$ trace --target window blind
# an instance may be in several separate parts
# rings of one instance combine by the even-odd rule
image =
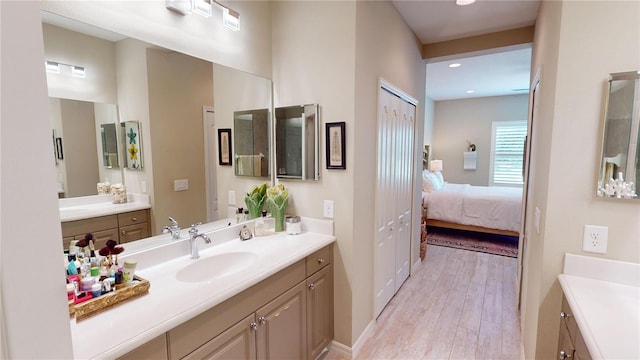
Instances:
[[[524,144],[527,133],[527,125],[526,121],[507,121],[503,122],[494,122],[492,128],[492,155],[491,163],[492,167],[490,183],[493,185],[508,186],[519,186],[523,185],[523,175],[522,173],[524,157]]]

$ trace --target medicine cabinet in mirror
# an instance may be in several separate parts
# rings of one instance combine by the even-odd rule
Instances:
[[[234,138],[233,142],[234,146],[235,176],[264,177],[269,177],[270,152],[269,151],[270,138],[269,133],[270,125],[268,109],[261,109],[257,110],[239,111],[234,112]]]
[[[629,198],[639,199],[636,194],[639,189],[637,185],[640,181],[640,145],[639,141],[640,135],[640,71],[617,73],[611,74],[608,87],[607,101],[605,114],[601,158],[601,162],[599,170],[597,195],[602,197]]]
[[[275,128],[276,164],[277,178],[282,178],[308,180],[319,180],[319,108],[317,104],[274,108],[276,126]]]
[[[107,168],[119,168],[118,150],[117,129],[115,123],[109,123],[107,124],[101,124],[100,128],[102,144],[102,154],[103,166]]]

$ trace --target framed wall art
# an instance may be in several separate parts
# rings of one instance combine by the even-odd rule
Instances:
[[[346,169],[346,155],[345,132],[345,122],[325,123],[326,149],[326,169]]]
[[[231,129],[218,129],[218,145],[219,161],[219,165],[228,166],[232,166],[232,155],[231,157],[232,150]]]

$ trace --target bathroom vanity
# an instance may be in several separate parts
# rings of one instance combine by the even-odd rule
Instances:
[[[147,195],[129,194],[130,201],[122,204],[113,204],[109,195],[101,195],[64,199],[60,199],[59,203],[63,242],[63,249],[68,249],[70,241],[84,238],[85,234],[92,233],[94,237],[95,249],[103,248],[109,239],[115,240],[120,244],[149,237],[151,233],[150,224],[150,207]]]
[[[564,296],[560,314],[562,319],[560,325],[558,354],[561,359],[640,359],[640,346],[638,342],[640,333],[640,265],[624,262],[570,254],[566,254],[563,274],[558,276]]]
[[[138,262],[138,275],[152,283],[148,294],[82,321],[70,320],[75,358],[117,358],[192,359],[223,355],[246,359],[267,358],[315,359],[333,338],[333,248],[332,221],[303,219],[303,231],[299,236],[282,233],[242,241],[237,237],[241,225],[234,225],[207,233],[212,240],[212,244],[196,243],[200,248],[200,259],[190,259],[187,240],[174,241],[158,247],[130,254],[122,259],[135,258]]]

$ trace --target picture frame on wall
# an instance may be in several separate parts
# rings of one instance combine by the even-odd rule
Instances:
[[[325,123],[326,150],[325,148],[326,158],[326,169],[346,169],[345,122]]]
[[[219,161],[219,165],[224,166],[232,166],[232,159],[231,152],[232,154],[232,149],[231,128],[225,129],[218,129],[218,145]]]
[[[62,139],[61,137],[57,137],[56,139],[55,137],[55,142],[56,148],[55,146],[56,151],[56,155],[57,159],[62,160],[64,159],[63,146]]]

